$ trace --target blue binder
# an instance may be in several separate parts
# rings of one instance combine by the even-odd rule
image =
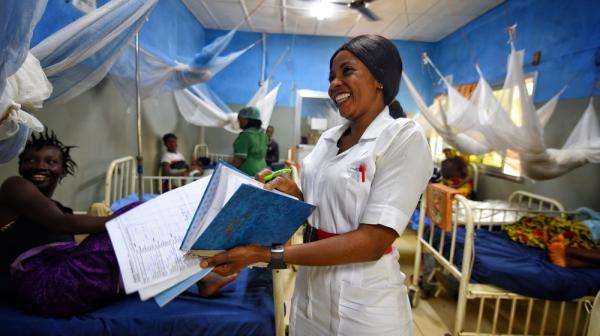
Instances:
[[[223,162],[219,162],[193,218],[183,243],[181,247],[190,246],[188,239],[193,239],[189,232],[199,229],[195,225],[201,225],[202,218],[209,209],[219,206],[217,190],[223,187],[225,179],[235,176],[236,182],[241,184],[195,241],[191,244],[190,253],[201,255],[212,255],[219,251],[230,249],[236,246],[255,244],[268,246],[278,243],[284,244],[308,217],[314,208],[312,205],[280,193],[266,190],[259,186],[253,184],[253,178],[246,176],[240,177],[241,172],[235,168]],[[249,184],[244,183],[246,178]]]

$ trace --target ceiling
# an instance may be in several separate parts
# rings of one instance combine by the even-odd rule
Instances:
[[[341,36],[354,36],[368,33],[379,34],[391,39],[436,42],[504,1],[502,0],[375,0],[367,7],[382,19],[374,22],[365,19],[358,11],[340,5],[329,5],[332,9],[330,18],[319,20],[311,14],[311,8],[316,2],[328,0],[193,0],[201,11],[197,11],[196,16],[205,28],[230,30],[242,22],[241,31],[314,35]],[[338,2],[350,2],[353,0],[338,0]]]

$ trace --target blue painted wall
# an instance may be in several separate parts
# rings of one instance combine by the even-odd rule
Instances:
[[[563,99],[585,97],[591,94],[600,71],[594,64],[594,56],[600,46],[600,1],[592,0],[565,1],[561,0],[509,0],[436,43],[394,41],[401,53],[405,70],[412,79],[426,101],[430,102],[436,91],[433,81],[438,79],[420,64],[420,53],[427,52],[444,74],[454,74],[454,83],[468,83],[478,80],[472,61],[479,63],[486,78],[493,83],[504,79],[506,59],[509,52],[505,27],[518,22],[517,48],[525,48],[525,72],[538,71],[538,84],[535,97],[536,102],[546,101],[568,83]],[[296,89],[327,90],[328,61],[331,55],[347,38],[279,34],[267,35],[267,76],[282,84],[278,101],[279,106],[294,106]],[[192,60],[206,43],[227,32],[219,30],[204,30],[179,0],[160,0],[141,32],[141,45],[164,58],[186,63]],[[260,77],[261,49],[260,43],[210,81],[211,86],[228,104],[245,104],[256,91]],[[65,0],[49,0],[47,9],[33,33],[32,46],[82,15]],[[238,50],[260,40],[261,34],[238,32],[226,52]],[[408,111],[418,111],[405,88],[402,84],[398,99]],[[538,66],[531,65],[533,51],[542,51],[542,61]],[[276,63],[285,50],[289,50],[280,64]],[[104,4],[108,0],[98,0],[98,6]],[[600,95],[598,87],[593,94]]]
[[[174,60],[184,63],[190,63],[201,50],[205,43],[205,30],[191,13],[180,0],[159,0],[140,32],[140,42],[142,46],[157,55],[166,60]]]
[[[189,63],[205,44],[205,32],[203,28],[180,0],[159,0],[140,32],[140,45],[146,49],[166,60],[176,60],[183,63]],[[37,45],[40,41],[79,18],[84,14],[71,5],[70,1],[60,0],[49,0],[45,12],[33,32],[31,46]],[[97,6],[99,7],[105,4],[109,0],[97,0]]]
[[[35,46],[45,38],[81,17],[83,13],[71,5],[70,1],[60,0],[48,0],[46,8],[40,20],[34,29],[31,41],[31,47]],[[109,0],[97,0],[97,8],[103,5]]]
[[[566,1],[562,0],[508,0],[437,43],[432,58],[443,74],[454,74],[454,84],[475,82],[478,78],[473,66],[473,59],[479,63],[485,77],[491,82],[504,80],[506,70],[506,62],[510,49],[508,43],[508,34],[504,31],[507,26],[517,22],[516,49],[525,49],[524,72],[538,71],[538,81],[534,99],[537,103],[546,101],[555,95],[565,84],[570,83],[561,99],[577,98],[591,96],[593,89],[593,85],[600,75],[600,69],[594,65],[595,54],[600,46],[600,1],[589,0]],[[536,66],[531,65],[534,51],[541,51],[541,63]],[[600,95],[600,88],[595,88],[594,95]]]
[[[326,37],[282,34],[267,35],[267,78],[271,77],[273,81],[282,83],[278,98],[277,105],[290,107],[295,106],[295,96],[294,92],[298,89],[306,89],[322,91],[327,91],[328,87],[329,60],[334,51],[349,39],[338,37]],[[209,83],[210,87],[228,104],[246,104],[257,90],[261,72],[262,49],[259,43],[213,78]],[[422,68],[420,61],[420,54],[425,51],[429,53],[433,52],[433,44],[420,42],[393,41],[400,51],[404,64],[405,69],[426,100],[431,100],[431,87],[429,78]],[[230,52],[241,49],[259,40],[262,36],[257,33],[238,32],[226,52]],[[398,99],[407,111],[416,112],[417,110],[405,87],[401,86]],[[206,40],[209,41],[224,34],[226,31],[206,29]],[[277,64],[279,60],[287,49],[283,61]]]

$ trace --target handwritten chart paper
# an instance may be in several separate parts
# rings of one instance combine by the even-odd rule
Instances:
[[[209,176],[168,192],[155,199],[149,201],[108,222],[107,227],[119,263],[125,290],[128,294],[173,278],[183,273],[192,274],[199,270],[199,261],[196,257],[188,256],[179,248],[190,222],[208,184]]]

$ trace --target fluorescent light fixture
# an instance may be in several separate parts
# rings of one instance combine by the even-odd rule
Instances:
[[[331,17],[333,13],[333,6],[329,2],[322,0],[313,5],[311,9],[311,15],[317,18],[317,20],[322,20]]]

